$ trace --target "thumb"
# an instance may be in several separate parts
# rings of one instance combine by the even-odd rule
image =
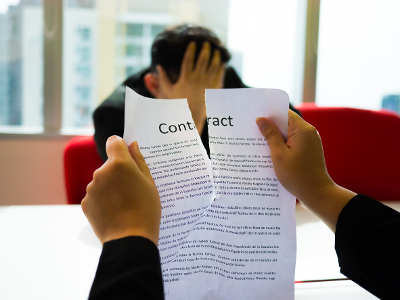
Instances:
[[[137,141],[131,143],[128,148],[131,156],[136,163],[141,172],[149,179],[151,179],[153,182],[153,178],[149,169],[143,156],[140,151]]]
[[[109,160],[113,159],[114,158],[131,159],[128,149],[128,148],[125,142],[121,137],[115,135],[108,138],[106,144],[106,152]]]
[[[256,118],[256,122],[261,132],[266,139],[270,147],[271,153],[273,155],[278,151],[282,150],[286,145],[282,136],[277,126],[270,119],[262,117],[258,118]]]

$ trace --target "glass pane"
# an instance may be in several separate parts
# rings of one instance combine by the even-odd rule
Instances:
[[[39,127],[43,125],[43,15],[42,2],[39,0],[30,0],[12,1],[2,0],[0,7],[0,125],[12,125],[32,127]]]
[[[83,27],[79,27],[78,29],[77,27],[77,35],[81,41],[90,41],[91,32],[90,28]]]
[[[340,106],[370,109],[378,109],[385,107],[398,110],[398,105],[400,90],[400,20],[399,16],[400,2],[395,0],[373,1],[351,0],[353,1],[337,0],[335,1],[321,1],[321,7],[320,18],[316,101],[318,105],[329,106]]]
[[[137,56],[141,57],[142,55],[142,47],[137,45],[127,45],[126,48],[126,56]]]
[[[143,25],[141,24],[127,24],[126,32],[128,36],[136,36],[141,37],[143,34]]]
[[[164,30],[165,26],[159,25],[152,25],[151,28],[151,33],[152,37],[154,37],[158,34]]]
[[[92,118],[91,114],[95,106],[96,102],[97,81],[96,77],[98,48],[98,41],[97,36],[98,26],[97,22],[96,1],[92,0],[69,0],[65,2],[63,14],[64,21],[63,32],[63,103],[62,120],[63,128],[92,128]]]
[[[88,48],[78,48],[77,51],[80,56],[80,60],[83,62],[88,61],[90,61],[90,50],[92,49]]]

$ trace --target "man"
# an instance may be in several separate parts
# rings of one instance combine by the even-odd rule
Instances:
[[[204,145],[209,155],[208,130],[206,125],[205,89],[222,88],[247,88],[232,67],[224,67],[230,58],[230,54],[213,32],[203,27],[188,24],[184,24],[164,31],[157,36],[153,42],[151,55],[152,59],[151,66],[130,77],[109,96],[95,111],[93,115],[95,130],[94,138],[101,158],[106,162],[107,156],[105,148],[107,138],[113,135],[123,136],[124,128],[125,90],[126,86],[132,89],[142,96],[161,99],[172,99],[187,98],[194,122]],[[291,106],[292,110],[300,113]]]
[[[335,184],[330,177],[327,171],[320,137],[317,131],[293,112],[289,111],[288,140],[285,142],[276,125],[268,118],[259,118],[255,121],[269,144],[275,173],[282,185],[316,215],[335,233],[336,249],[342,273],[381,299],[398,299],[399,293],[398,283],[400,279],[400,245],[398,241],[400,234],[400,213],[366,196],[358,195]],[[161,214],[160,199],[153,179],[136,142],[127,147],[124,141],[118,137],[110,137],[107,142],[108,161],[94,173],[93,181],[88,185],[86,197],[82,200],[82,208],[97,236],[103,244],[103,249],[89,299],[164,299],[161,270],[157,247]]]

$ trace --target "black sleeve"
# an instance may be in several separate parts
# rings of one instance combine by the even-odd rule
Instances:
[[[149,240],[145,238],[136,236],[131,236],[124,238],[111,241],[104,244],[93,284],[90,291],[89,300],[110,299],[117,299],[121,300],[128,299],[134,299],[159,300],[164,299],[162,276],[159,253],[157,247]]]
[[[390,208],[375,200],[363,195],[357,195],[345,206],[339,216],[336,229],[335,240],[335,246],[342,274],[343,274],[374,295],[382,299],[399,299],[400,295],[400,213]]]
[[[98,152],[103,161],[107,160],[106,148],[105,146],[108,138],[113,135],[117,135],[123,138],[124,128],[125,95],[126,86],[132,89],[139,94],[146,97],[153,98],[153,97],[145,88],[143,79],[145,75],[151,69],[147,68],[138,73],[133,75],[127,79],[123,84],[116,88],[114,92],[93,112],[93,121],[95,130],[94,137]]]

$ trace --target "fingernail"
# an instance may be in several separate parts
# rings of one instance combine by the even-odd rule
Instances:
[[[256,123],[260,130],[261,131],[263,131],[268,125],[268,124],[265,120],[264,118],[256,118]]]
[[[114,136],[110,136],[109,139],[117,139],[121,140],[122,138],[116,135],[112,135]]]

